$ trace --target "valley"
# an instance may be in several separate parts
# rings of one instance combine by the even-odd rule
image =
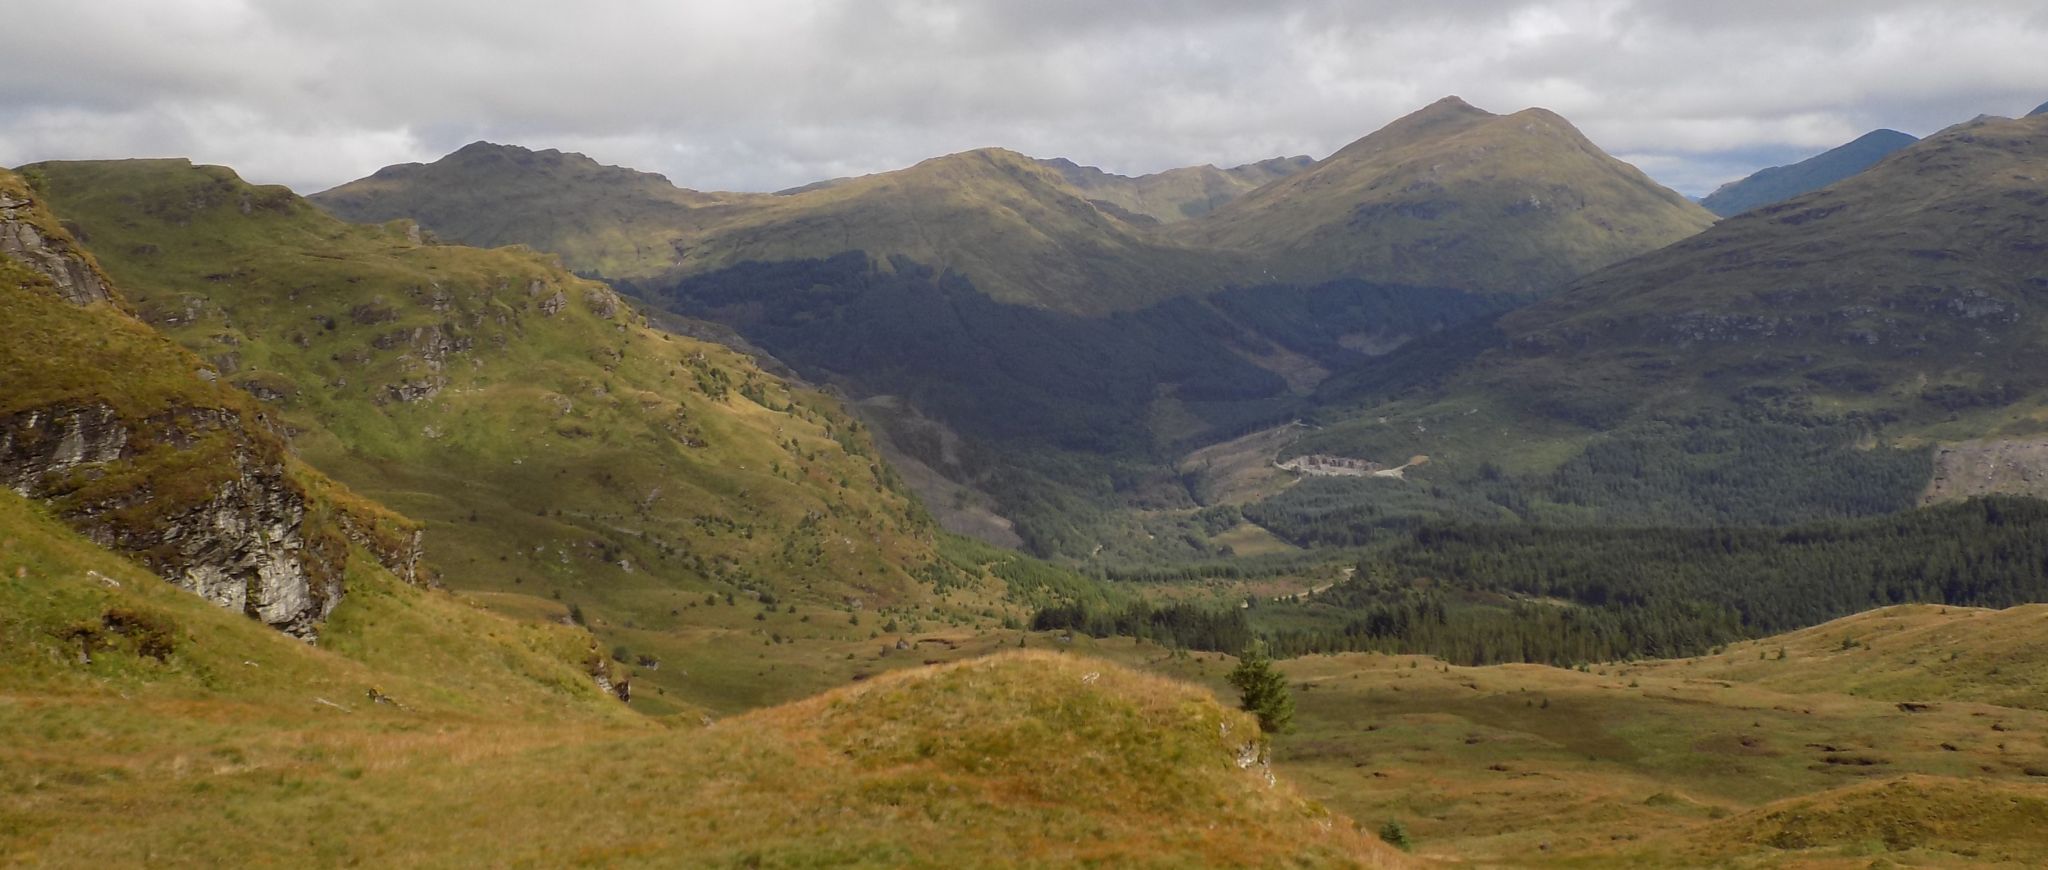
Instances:
[[[0,174],[0,864],[16,865],[779,866],[2040,866],[2048,855],[2048,368],[2048,116],[1982,116],[1918,137],[1887,130],[1689,199],[1542,107],[1498,114],[1446,96],[1328,153],[1124,173],[989,146],[766,192],[698,191],[577,153],[482,141],[308,195],[188,158],[38,160]]]

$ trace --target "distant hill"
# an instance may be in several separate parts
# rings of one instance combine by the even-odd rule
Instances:
[[[1916,137],[1893,130],[1881,129],[1866,134],[1853,141],[1798,163],[1764,169],[1741,180],[1724,185],[1701,201],[1701,205],[1718,215],[1728,217],[1795,197],[1828,186],[1865,170],[1885,157],[1918,141]]]
[[[1307,169],[1244,195],[1204,218],[1172,229],[1191,244],[1250,255],[1277,281],[1307,281],[1359,276],[1392,283],[1526,294],[1549,290],[1589,271],[1685,238],[1711,225],[1712,215],[1595,147],[1564,119],[1539,108],[1499,117],[1452,96],[1394,122]]]
[[[2029,113],[2028,117],[2040,116],[2048,113],[2048,103],[2044,103]]]

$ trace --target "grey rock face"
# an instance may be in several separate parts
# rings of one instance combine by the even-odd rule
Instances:
[[[202,502],[162,515],[144,527],[124,522],[116,514],[136,501],[154,497],[146,489],[112,501],[85,504],[69,498],[78,490],[73,476],[116,471],[121,463],[135,458],[130,448],[135,436],[111,406],[87,405],[33,410],[0,419],[0,481],[27,497],[58,500],[66,520],[98,544],[135,555],[158,575],[225,608],[243,612],[292,635],[310,640],[342,595],[338,571],[317,572],[335,579],[316,580],[302,532],[307,501],[279,467],[261,462],[252,451],[236,450],[234,470]],[[232,414],[224,411],[193,411],[181,415],[158,437],[172,444],[235,424]],[[416,565],[408,564],[406,573],[416,576]]]
[[[32,483],[46,476],[59,474],[84,464],[112,462],[120,458],[129,436],[111,406],[95,405],[77,408],[32,411],[0,422],[0,482],[27,496]]]
[[[132,554],[163,578],[227,609],[245,613],[281,631],[310,641],[344,595],[339,565],[316,565],[322,557],[306,541],[307,500],[278,464],[264,462],[254,450],[237,450],[234,469],[202,502],[161,515],[143,527],[122,522],[116,513],[131,503],[121,500],[85,503],[65,499],[77,490],[73,474],[90,475],[117,470],[120,464],[135,458],[130,448],[136,437],[111,406],[88,405],[34,410],[0,419],[0,482],[28,497],[58,501],[67,521],[98,544]],[[397,545],[381,541],[345,518],[340,525],[347,538],[366,549],[405,583],[421,584],[421,537],[416,531]],[[226,411],[188,411],[156,437],[173,445],[238,422]],[[130,500],[152,497],[144,491]]]
[[[74,304],[82,305],[110,301],[111,295],[103,279],[62,241],[47,238],[26,217],[33,202],[0,192],[0,253],[49,278],[63,297]]]

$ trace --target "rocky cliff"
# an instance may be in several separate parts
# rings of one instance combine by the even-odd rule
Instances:
[[[7,335],[0,357],[0,484],[33,498],[95,542],[131,556],[175,585],[308,641],[342,597],[351,552],[359,550],[406,582],[420,583],[417,526],[352,496],[295,460],[251,398],[222,383],[216,370],[128,315],[109,281],[90,255],[42,209],[20,178],[0,172],[0,333]]]
[[[60,232],[53,236],[46,231],[50,224],[46,214],[41,214],[33,201],[19,188],[0,187],[0,253],[45,276],[59,295],[71,302],[79,305],[110,301],[111,297],[106,277],[90,260],[79,252],[67,233]]]

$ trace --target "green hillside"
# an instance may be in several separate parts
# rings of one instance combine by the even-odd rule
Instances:
[[[413,583],[428,582],[418,562],[417,525],[347,491],[297,460],[266,410],[227,383],[220,372],[135,319],[114,282],[18,176],[0,170],[0,294],[0,327],[9,336],[0,353],[0,482],[36,499],[90,538],[140,561],[171,581],[219,605],[310,641],[358,573],[388,570]]]
[[[1241,197],[1202,219],[1177,227],[1175,235],[1191,244],[1252,256],[1278,281],[1315,281],[1350,275],[1383,282],[1501,293],[1534,293],[1554,288],[1588,272],[1691,236],[1712,224],[1713,216],[1597,148],[1561,117],[1538,108],[1498,117],[1451,96],[1395,122],[1305,170]]]
[[[1780,202],[1828,186],[1865,170],[1887,156],[1918,141],[1915,137],[1889,129],[1873,131],[1851,142],[1797,163],[1768,168],[1740,180],[1724,185],[1702,200],[1701,205],[1719,216],[1729,217],[1760,207]]]
[[[363,227],[341,223],[280,188],[251,187],[224,169],[170,161],[41,164],[24,171],[66,219],[78,226],[146,318],[209,360],[222,377],[263,398],[309,463],[427,524],[430,560],[452,588],[493,592],[493,606],[532,618],[561,618],[573,609],[611,642],[660,659],[768,630],[737,611],[700,635],[624,633],[684,622],[679,614],[709,598],[796,602],[838,613],[932,604],[933,529],[876,456],[862,426],[829,399],[770,377],[738,352],[652,330],[607,287],[568,276],[547,257],[516,249],[489,251],[421,243],[402,225]]]

